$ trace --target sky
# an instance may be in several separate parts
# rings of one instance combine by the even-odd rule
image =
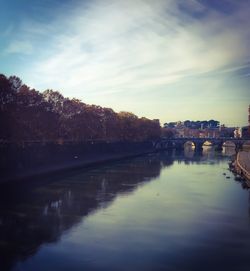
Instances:
[[[247,126],[248,108],[250,101],[250,0],[107,0],[0,0],[0,72],[8,76],[15,75],[21,78],[24,83],[40,91],[48,89],[58,90],[66,97],[81,99],[85,103],[109,107],[117,111],[127,111],[153,119],[160,119],[161,123],[182,120],[206,120],[215,119],[228,126]]]

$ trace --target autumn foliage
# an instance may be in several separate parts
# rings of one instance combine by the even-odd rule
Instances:
[[[73,141],[77,142],[82,141],[96,140],[115,141],[143,141],[159,137],[161,128],[158,120],[150,120],[146,118],[140,118],[133,114],[128,112],[122,112],[116,113],[111,109],[93,105],[88,105],[77,99],[71,99],[63,97],[59,92],[51,90],[47,90],[42,93],[30,88],[26,85],[16,76],[11,76],[8,78],[4,75],[0,74],[0,140],[5,140],[13,142],[34,141],[51,141],[56,142]]]

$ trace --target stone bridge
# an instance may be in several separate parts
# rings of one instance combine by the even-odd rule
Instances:
[[[153,142],[154,148],[163,150],[166,149],[176,149],[180,150],[184,149],[184,145],[189,142],[194,144],[196,152],[197,151],[202,150],[203,146],[205,142],[208,142],[215,146],[216,150],[222,150],[223,144],[227,142],[234,143],[236,151],[242,149],[243,145],[246,143],[250,144],[250,139],[232,138],[225,138],[227,137],[221,138],[191,138],[185,137],[187,138],[170,138],[172,139],[162,138]]]

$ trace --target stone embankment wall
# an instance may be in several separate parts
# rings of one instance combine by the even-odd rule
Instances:
[[[105,162],[149,153],[154,151],[152,142],[148,141],[149,142],[94,142],[72,143],[57,144],[53,143],[40,143],[42,142],[19,144],[0,144],[0,182],[8,182],[14,180],[23,179],[38,175],[79,167],[83,167]]]
[[[249,184],[250,182],[250,151],[242,151],[238,152],[235,163],[235,169],[238,174],[243,175],[247,180]]]

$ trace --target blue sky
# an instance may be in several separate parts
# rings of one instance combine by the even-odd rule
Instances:
[[[250,100],[250,0],[131,0],[92,0],[87,1],[73,0],[0,0],[0,73],[19,76],[25,83],[41,91],[48,89],[59,90],[64,96],[80,98],[86,103],[95,104],[112,108],[116,111],[130,111],[140,116],[160,119],[162,123],[179,120],[217,119],[229,126],[242,126],[247,124],[247,111]]]

